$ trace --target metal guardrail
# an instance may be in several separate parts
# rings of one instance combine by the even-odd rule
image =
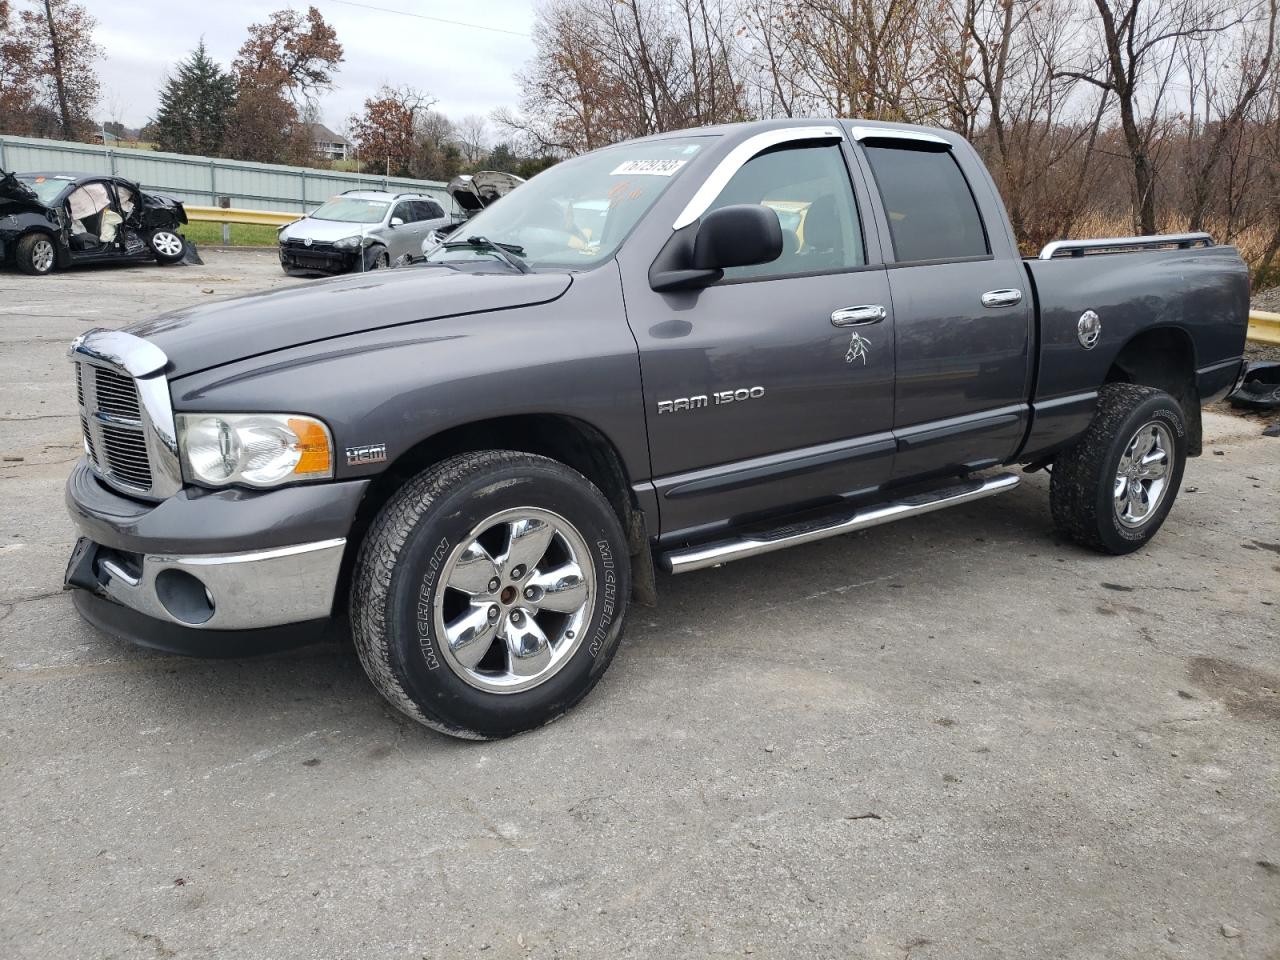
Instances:
[[[184,204],[188,220],[206,222],[280,226],[290,223],[305,215],[302,211],[297,213],[200,206]]]
[[[1280,346],[1280,314],[1257,311],[1252,311],[1249,316],[1248,339],[1255,342]]]

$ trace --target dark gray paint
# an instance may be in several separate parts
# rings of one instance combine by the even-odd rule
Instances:
[[[676,541],[839,497],[868,497],[887,484],[1035,456],[1072,439],[1088,425],[1098,388],[1120,349],[1137,333],[1158,326],[1177,326],[1193,339],[1204,386],[1216,386],[1238,369],[1246,325],[1247,283],[1239,257],[1231,248],[1103,256],[1023,265],[990,177],[967,142],[944,132],[973,192],[989,236],[991,258],[945,264],[894,264],[885,221],[859,145],[843,146],[864,225],[867,267],[817,276],[720,284],[697,291],[658,294],[649,287],[649,268],[671,236],[674,219],[710,171],[737,142],[763,129],[831,122],[788,120],[699,130],[709,141],[634,229],[612,262],[585,273],[518,275],[422,267],[327,282],[183,311],[132,329],[158,343],[171,357],[172,393],[177,411],[287,411],[320,416],[331,426],[339,454],[338,479],[369,479],[387,465],[344,466],[340,452],[346,446],[386,443],[390,461],[450,427],[517,415],[548,413],[593,425],[617,450],[652,535]],[[866,364],[845,362],[850,331],[829,324],[832,309],[865,303],[883,303],[887,319],[861,331],[873,344]],[[763,398],[658,416],[658,401],[763,386]],[[1088,307],[1104,316],[1103,340],[1090,352],[1075,340],[1076,318]],[[1021,306],[990,311],[978,302],[983,292],[1005,286],[1024,290]],[[295,488],[320,499],[351,487],[338,483]],[[233,521],[230,531],[256,547],[263,535]],[[227,510],[244,506],[225,490]]]

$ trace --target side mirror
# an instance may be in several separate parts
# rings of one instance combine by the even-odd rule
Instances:
[[[777,213],[771,208],[756,204],[731,205],[714,211],[704,217],[694,240],[693,268],[697,270],[722,270],[727,268],[768,263],[778,258],[783,250],[783,238]]]
[[[404,220],[399,217],[393,217],[390,221],[390,227],[396,227],[404,225]]]
[[[776,211],[762,205],[745,204],[724,207],[704,216],[696,228],[692,224],[676,231],[650,267],[649,276],[651,289],[661,292],[698,289],[720,281],[726,268],[766,263],[776,260],[784,250],[781,228]]]

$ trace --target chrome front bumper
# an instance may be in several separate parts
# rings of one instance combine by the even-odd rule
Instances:
[[[87,590],[165,624],[204,630],[252,630],[330,617],[346,540],[341,538],[251,552],[205,555],[135,554],[111,549],[82,537],[67,568],[66,585]]]

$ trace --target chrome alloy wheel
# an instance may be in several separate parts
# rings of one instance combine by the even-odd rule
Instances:
[[[168,231],[158,231],[152,235],[152,242],[156,251],[165,257],[177,257],[182,251],[183,240],[177,235]]]
[[[54,245],[48,240],[42,239],[36,241],[31,250],[32,264],[36,273],[48,273],[54,265],[55,257]]]
[[[1174,449],[1172,435],[1164,424],[1152,421],[1139,428],[1128,444],[1118,466],[1114,490],[1114,507],[1117,519],[1127,528],[1141,527],[1153,514],[1161,502],[1167,490]]]
[[[488,692],[512,693],[530,689],[548,680],[568,662],[581,643],[595,599],[595,574],[587,544],[574,527],[558,514],[532,507],[520,507],[495,514],[474,527],[467,538],[451,551],[442,570],[441,585],[434,600],[434,626],[445,661],[469,685]]]

